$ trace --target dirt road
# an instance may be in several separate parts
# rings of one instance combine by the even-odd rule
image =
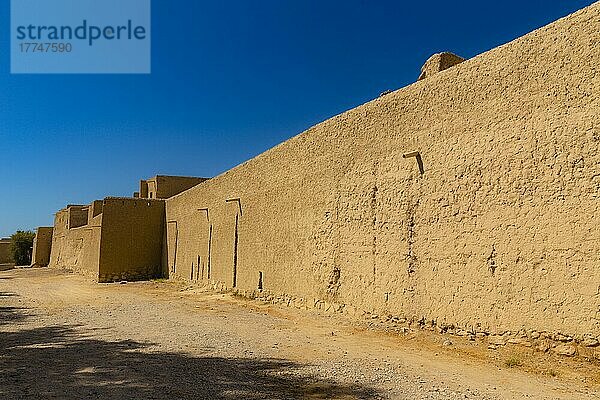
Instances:
[[[100,285],[65,271],[39,270],[0,271],[0,399],[378,399],[597,399],[599,369],[592,365],[520,354],[522,367],[512,366],[504,360],[481,356],[481,350],[469,343],[447,342],[448,338],[420,333],[392,335],[363,328],[340,317],[270,305],[169,282],[154,282]],[[551,374],[540,373],[548,365],[554,365]]]

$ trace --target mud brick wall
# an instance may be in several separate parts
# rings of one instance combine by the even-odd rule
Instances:
[[[50,260],[50,267],[68,269],[87,275],[101,282],[111,282],[123,280],[141,280],[161,276],[162,251],[164,236],[165,205],[163,200],[116,198],[109,198],[99,201],[95,201],[89,207],[85,205],[86,219],[89,211],[89,224],[74,228],[69,228],[70,217],[73,213],[71,206],[56,213]],[[84,209],[80,205],[78,209]]]
[[[53,227],[40,227],[36,229],[36,234],[33,245],[32,260],[32,266],[39,267],[46,267],[49,265],[51,252]]]
[[[165,217],[165,203],[161,200],[115,198],[106,198],[103,207],[98,280],[102,282],[110,282],[122,280],[138,280],[159,277],[161,273],[162,249],[164,234],[163,229]]]
[[[167,230],[163,268],[171,278],[209,281],[250,293],[259,290],[291,296],[309,304],[327,302],[346,312],[397,315],[488,332],[533,329],[600,336],[600,74],[600,3],[498,48],[321,123],[240,166],[166,201]],[[403,154],[419,151],[425,172],[420,173],[415,157],[403,158]]]
[[[69,269],[93,278],[97,278],[99,262],[99,251],[102,216],[101,214],[91,220],[89,224],[75,228],[69,229],[70,216],[69,207],[56,212],[52,238],[52,243],[49,268]]]

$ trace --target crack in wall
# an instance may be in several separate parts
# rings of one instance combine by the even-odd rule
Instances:
[[[492,275],[494,275],[497,268],[496,259],[497,254],[496,252],[495,245],[496,244],[492,245],[492,250],[487,260],[489,270],[491,271]]]
[[[372,250],[371,248],[372,258],[373,282],[374,285],[376,282],[377,264],[376,260],[377,246],[377,196],[379,189],[378,190],[377,179],[378,173],[379,163],[374,163],[373,173],[374,185],[371,192],[371,198],[370,205],[371,209],[372,225],[373,236],[372,241]]]
[[[334,267],[329,277],[329,280],[327,292],[331,297],[336,297],[338,293],[340,286],[341,271],[339,267]]]
[[[416,269],[418,261],[417,257],[414,251],[416,233],[415,232],[416,220],[415,213],[416,215],[416,210],[419,204],[419,199],[416,203],[410,202],[406,212],[407,216],[407,239],[408,249],[406,257],[408,265],[407,270],[408,274],[411,275],[416,272]]]

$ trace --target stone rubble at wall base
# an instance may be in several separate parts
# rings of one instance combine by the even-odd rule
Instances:
[[[266,303],[304,310],[314,310],[325,313],[346,315],[352,320],[366,320],[371,328],[402,334],[406,334],[416,329],[447,335],[465,338],[470,341],[486,343],[491,350],[510,345],[516,345],[534,349],[541,352],[551,352],[557,355],[570,357],[577,355],[587,359],[600,361],[600,338],[590,334],[578,336],[572,336],[557,332],[548,332],[541,330],[524,329],[514,332],[506,330],[500,331],[491,331],[428,321],[424,318],[390,315],[380,316],[368,311],[363,311],[348,305],[325,301],[321,299],[307,299],[284,294],[278,294],[266,291],[229,289],[224,283],[216,281],[196,281],[194,285],[221,293],[230,293],[237,296]]]

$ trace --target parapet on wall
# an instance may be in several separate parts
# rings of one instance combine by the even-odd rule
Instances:
[[[426,61],[421,70],[421,73],[418,79],[419,80],[425,79],[465,61],[465,59],[452,53],[446,52],[434,54]]]
[[[134,198],[165,199],[169,198],[205,181],[209,178],[173,176],[158,175],[153,178],[140,181],[140,191],[134,193]]]
[[[67,227],[70,229],[80,227],[88,224],[89,206],[71,205],[67,207],[68,219]]]
[[[367,311],[381,315],[395,315],[440,324],[453,324],[476,331],[495,332],[525,329],[553,330],[575,335],[600,335],[600,150],[600,79],[596,62],[600,59],[600,3],[494,50],[324,122],[236,168],[166,201],[167,234],[164,267],[172,278],[212,281],[250,294],[261,288],[310,306],[319,304],[353,313]],[[425,172],[421,173],[414,158],[403,158],[403,154],[419,151]]]

